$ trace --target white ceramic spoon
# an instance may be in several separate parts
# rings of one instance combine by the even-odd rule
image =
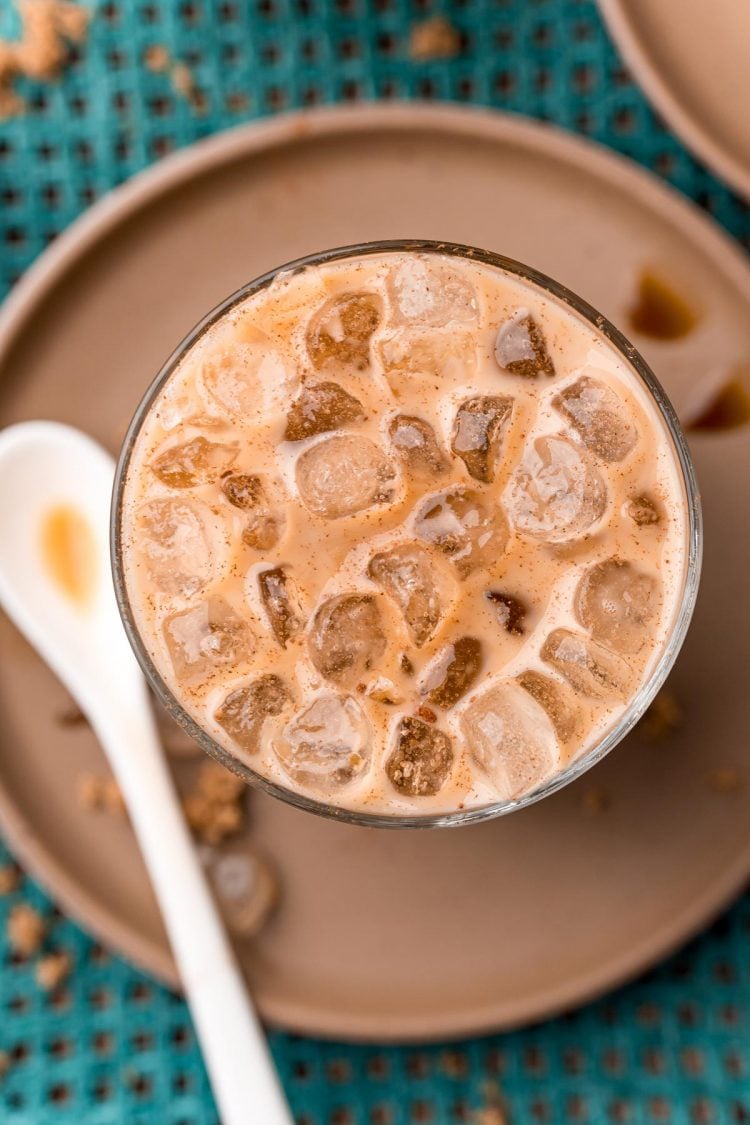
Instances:
[[[188,833],[163,756],[143,678],[121,624],[112,587],[108,545],[109,514],[114,465],[109,455],[88,437],[70,427],[50,422],[29,422],[10,427],[0,434],[0,600],[5,610],[77,700],[101,742],[120,787],[154,887],[199,1038],[223,1125],[291,1125],[290,1115],[264,1037]],[[45,564],[41,547],[42,525],[50,510],[71,505],[89,525],[92,538],[93,579],[87,600],[73,601]]]

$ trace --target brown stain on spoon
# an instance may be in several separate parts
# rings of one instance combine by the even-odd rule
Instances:
[[[97,576],[96,554],[94,534],[86,517],[72,504],[59,504],[49,509],[42,518],[40,530],[40,548],[45,569],[61,593],[77,607],[84,608],[91,602],[96,588]]]

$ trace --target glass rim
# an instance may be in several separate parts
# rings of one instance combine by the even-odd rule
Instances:
[[[647,362],[623,333],[584,299],[542,272],[501,254],[458,243],[415,239],[393,239],[353,244],[312,253],[273,268],[242,286],[210,310],[186,335],[157,372],[138,405],[126,433],[116,467],[112,497],[110,528],[111,563],[117,604],[128,640],[147,680],[163,706],[208,755],[252,785],[302,810],[347,824],[394,829],[449,827],[480,823],[519,810],[537,802],[570,784],[607,755],[636,725],[664,683],[683,644],[694,611],[700,579],[703,538],[700,492],[687,442],[671,401]],[[427,253],[466,259],[499,269],[550,294],[576,313],[611,344],[647,389],[665,424],[681,474],[687,510],[687,539],[682,594],[669,637],[647,681],[641,686],[617,721],[589,751],[582,754],[542,785],[514,800],[501,800],[480,806],[430,814],[372,813],[344,807],[304,794],[264,776],[211,737],[178,701],[153,662],[135,622],[126,585],[122,545],[122,509],[123,495],[133,450],[151,406],[188,351],[228,311],[271,284],[278,276],[349,258],[397,252]]]

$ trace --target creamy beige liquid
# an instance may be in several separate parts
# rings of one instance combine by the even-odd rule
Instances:
[[[670,436],[646,388],[602,335],[551,295],[494,267],[440,254],[373,254],[287,274],[229,311],[190,349],[152,406],[133,449],[124,492],[123,547],[127,587],[137,626],[157,669],[183,706],[214,739],[261,775],[334,806],[393,815],[445,812],[519,798],[543,784],[603,739],[649,676],[673,627],[683,588],[687,538],[685,491]]]

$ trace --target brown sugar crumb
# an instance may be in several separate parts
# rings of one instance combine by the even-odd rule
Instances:
[[[509,1125],[509,1120],[503,1109],[497,1106],[489,1106],[475,1112],[473,1116],[473,1125]]]
[[[505,1108],[504,1099],[499,1087],[496,1082],[486,1083],[485,1092],[486,1105],[472,1114],[470,1120],[473,1125],[510,1125],[510,1118]]]
[[[105,778],[103,785],[103,807],[107,812],[124,817],[128,814],[123,796],[118,784],[113,778]]]
[[[169,69],[171,60],[170,55],[166,47],[162,45],[152,45],[145,50],[143,60],[146,67],[153,72],[158,73],[165,72]]]
[[[587,815],[596,816],[603,814],[611,807],[612,801],[611,796],[608,791],[597,786],[592,786],[584,791],[581,798],[581,806],[583,810]]]
[[[8,915],[6,930],[8,941],[13,951],[25,957],[29,957],[38,952],[44,938],[46,925],[41,915],[34,908],[22,903],[13,907]]]
[[[20,870],[13,864],[8,864],[0,867],[0,896],[4,896],[12,893],[19,887],[21,876]]]
[[[70,0],[17,0],[17,7],[21,21],[21,35],[16,41],[0,40],[0,117],[9,117],[23,112],[26,104],[14,88],[15,79],[22,76],[40,81],[51,81],[59,76],[70,56],[70,45],[84,41],[90,17],[88,9]]]
[[[84,773],[77,778],[76,785],[76,795],[79,806],[86,811],[92,811],[102,807],[102,779],[92,774]]]
[[[40,988],[46,991],[52,991],[59,987],[68,977],[72,969],[72,960],[69,954],[65,952],[58,952],[42,956],[35,966],[35,979]]]
[[[665,689],[658,693],[641,721],[640,728],[645,736],[651,741],[662,741],[682,726],[683,716],[682,709],[673,693]]]
[[[127,809],[120,789],[114,778],[100,776],[89,773],[82,773],[77,780],[76,792],[79,806],[86,811],[104,811],[114,815],[127,816]]]
[[[186,64],[181,62],[177,62],[172,67],[170,73],[170,77],[172,85],[175,91],[189,100],[193,96],[195,89],[195,84],[192,72]]]
[[[428,723],[435,723],[437,720],[437,714],[429,707],[425,705],[421,705],[416,710],[417,715]]]
[[[243,781],[224,767],[214,763],[207,763],[201,767],[195,787],[183,800],[183,809],[189,825],[195,836],[205,844],[216,845],[236,834],[243,827],[245,812],[244,801],[245,785]]]
[[[156,44],[147,48],[143,56],[144,65],[154,73],[161,73],[168,74],[173,91],[188,101],[200,112],[204,112],[206,107],[203,94],[197,89],[193,73],[187,64],[178,60],[174,60],[166,47],[160,44]]]
[[[444,16],[436,16],[415,24],[411,27],[409,42],[409,57],[417,61],[456,57],[461,51],[461,37],[459,32]]]
[[[741,791],[743,787],[743,778],[741,772],[737,769],[733,767],[718,767],[709,772],[707,779],[709,787],[714,791],[720,793],[735,793]]]

